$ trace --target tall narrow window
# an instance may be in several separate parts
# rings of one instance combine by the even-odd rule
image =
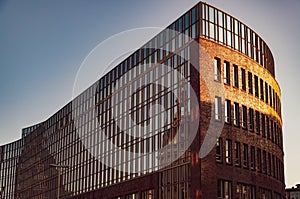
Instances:
[[[215,118],[217,121],[221,121],[221,105],[222,107],[221,102],[221,98],[216,96],[215,99]]]
[[[255,148],[256,147],[252,146],[250,148],[250,157],[251,155],[250,160],[250,166],[252,170],[255,170],[256,165],[255,162],[256,164],[255,152]]]
[[[232,183],[230,181],[222,180],[218,180],[218,199],[232,199]]]
[[[272,155],[272,174],[274,178],[275,176],[275,157],[276,156]]]
[[[232,141],[228,139],[226,141],[225,152],[226,150],[225,159],[226,157],[226,162],[227,164],[231,164],[232,162]]]
[[[262,166],[261,153],[261,149],[258,148],[257,151],[257,161],[258,171],[261,172],[262,172]]]
[[[270,139],[270,121],[268,117],[266,115],[266,127],[267,135],[267,139]]]
[[[255,87],[255,96],[258,97],[259,97],[259,89],[258,80],[258,76],[254,75]]]
[[[271,175],[271,155],[272,154],[268,153],[268,175]]]
[[[239,86],[239,82],[238,75],[239,77],[238,72],[238,66],[237,65],[233,65],[233,86],[238,88]]]
[[[256,132],[259,136],[260,134],[260,112],[258,111],[255,112],[256,118]]]
[[[261,118],[262,128],[262,137],[266,137],[266,135],[265,128],[266,130],[265,123],[265,115],[263,114],[261,114]]]
[[[242,108],[242,126],[243,128],[247,128],[247,107],[243,105]]]
[[[249,130],[252,131],[254,130],[254,112],[252,108],[249,108]]]
[[[250,72],[248,72],[248,83],[249,93],[253,94],[253,80],[252,73]]]
[[[241,74],[242,86],[242,90],[246,91],[246,74],[245,69],[241,68]]]
[[[266,175],[267,171],[267,157],[266,152],[267,151],[263,150],[263,166],[262,170],[263,168],[263,173],[265,173]]]
[[[234,106],[234,119],[233,117],[234,121],[234,125],[239,126],[239,103],[236,103],[235,101]]]
[[[270,131],[271,141],[274,142],[274,138],[273,133],[274,132],[273,129],[273,120],[270,119]]]
[[[272,106],[275,110],[275,92],[273,88],[272,89],[272,98],[273,106]]]
[[[242,145],[244,146],[244,152],[243,157],[244,155],[243,162],[243,166],[247,168],[248,168],[249,164],[248,159],[248,145],[246,144]]]
[[[269,98],[270,106],[272,107],[273,106],[272,97],[272,89],[270,85],[269,86]]]
[[[267,100],[269,100],[268,95],[268,85],[265,81],[265,102],[268,103],[270,102]]]
[[[221,77],[220,73],[221,75],[220,70],[220,59],[216,57],[214,60],[214,67],[215,81],[221,82],[219,81],[221,81]]]
[[[222,138],[218,138],[217,140],[216,147],[216,161],[218,162],[222,162]]]
[[[225,112],[225,122],[227,123],[231,123],[231,101],[227,99],[225,101],[225,108],[224,106]]]
[[[264,83],[262,79],[260,79],[260,96],[261,100],[264,100]]]
[[[230,85],[230,63],[226,61],[224,61],[224,83]]]
[[[240,166],[241,162],[241,156],[240,152],[241,154],[240,149],[240,142],[235,142],[235,147],[234,145],[235,151],[235,164],[236,166]]]

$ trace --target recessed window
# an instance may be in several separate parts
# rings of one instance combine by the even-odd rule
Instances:
[[[237,183],[237,188],[236,190],[237,194],[236,194],[238,199],[249,199],[256,198],[255,186],[251,185],[249,185],[241,183]]]
[[[265,128],[266,130],[265,123],[265,115],[263,114],[261,114],[261,118],[262,128],[262,137],[266,137],[266,135]]]
[[[234,124],[235,126],[239,126],[239,103],[236,103],[235,101],[234,106],[234,115],[233,120],[234,118]]]
[[[256,165],[255,162],[256,164],[255,152],[255,148],[256,147],[252,146],[250,148],[250,166],[252,170],[255,170]]]
[[[270,120],[270,125],[271,131],[270,129],[271,137],[271,141],[274,142],[274,135],[273,124],[273,120]]]
[[[215,118],[217,121],[221,121],[221,109],[222,107],[221,102],[221,98],[216,96],[215,99]]]
[[[231,164],[232,162],[232,141],[228,139],[227,138],[226,143],[225,149],[226,153],[225,156],[226,162],[227,164]]]
[[[261,100],[264,100],[264,83],[262,79],[260,79],[260,96]]]
[[[233,65],[233,86],[238,88],[239,86],[239,82],[238,75],[239,77],[238,72],[238,66],[237,65]]]
[[[224,61],[224,83],[230,85],[230,63],[226,61]]]
[[[262,166],[261,153],[261,149],[258,148],[257,151],[257,168],[259,172],[262,172]]]
[[[268,153],[268,171],[267,172],[270,177],[271,174],[271,155],[272,154]]]
[[[241,68],[241,74],[242,86],[242,90],[246,91],[246,74],[245,69]]]
[[[254,112],[252,108],[249,108],[249,130],[252,131],[254,130]]]
[[[266,115],[266,127],[267,135],[267,139],[270,139],[270,121],[268,117]]]
[[[235,142],[235,147],[234,145],[235,151],[235,164],[236,166],[240,166],[241,162],[240,164],[241,160],[241,156],[240,147],[240,142]]]
[[[259,97],[259,89],[258,82],[258,78],[255,74],[254,76],[255,86],[255,96],[258,97]]]
[[[272,97],[272,89],[270,85],[269,86],[269,98],[270,106],[272,107],[273,106]]]
[[[272,88],[269,84],[269,91],[270,101],[269,99],[270,103],[270,106],[273,106],[273,102],[272,98],[273,100],[272,92]]]
[[[268,98],[268,85],[265,81],[265,102],[268,103],[269,103]]]
[[[267,151],[263,150],[263,165],[262,170],[263,168],[263,173],[265,173],[266,175],[267,171],[267,157],[266,152]]]
[[[273,170],[272,168],[273,177],[275,177],[276,170],[275,169],[275,157],[276,156],[272,155],[272,166]]]
[[[215,81],[221,82],[219,81],[221,81],[221,77],[220,73],[221,75],[220,70],[220,60],[219,58],[215,58],[214,61],[214,77]]]
[[[246,144],[242,145],[244,146],[244,151],[243,158],[244,156],[243,161],[243,166],[246,168],[248,168],[249,164],[248,159],[248,145]]]
[[[242,126],[243,128],[247,128],[247,107],[243,105],[242,108]]]
[[[218,180],[218,198],[221,199],[232,199],[232,183],[230,181],[222,180]]]
[[[225,108],[224,106],[225,112],[225,122],[227,123],[231,123],[230,119],[231,121],[231,101],[227,99],[225,101]]]
[[[272,87],[272,100],[273,104],[272,106],[275,110],[275,91]]]
[[[217,140],[216,147],[216,161],[218,162],[222,162],[222,138],[218,138]]]
[[[248,72],[248,85],[249,93],[253,94],[253,80],[252,73],[250,72]]]
[[[256,121],[256,132],[259,136],[260,134],[260,112],[259,111],[255,111],[255,113],[256,119],[255,117]]]

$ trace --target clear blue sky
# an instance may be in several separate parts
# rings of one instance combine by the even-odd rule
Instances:
[[[0,91],[1,95],[0,102],[0,145],[13,141],[20,138],[21,128],[37,123],[46,119],[70,101],[72,96],[72,90],[77,70],[84,59],[95,46],[110,36],[129,29],[147,27],[165,27],[199,1],[192,0],[152,0],[100,1],[68,0],[64,1],[58,0],[41,1],[37,0],[17,1],[0,0]],[[300,52],[298,45],[300,44],[300,28],[299,24],[300,14],[300,0],[294,0],[284,1],[280,0],[207,0],[207,2],[233,15],[251,27],[267,42],[273,53],[276,63],[276,77],[282,89],[284,132],[286,183],[288,187],[300,182],[300,133],[298,129],[300,108],[299,103],[300,68],[298,63]]]

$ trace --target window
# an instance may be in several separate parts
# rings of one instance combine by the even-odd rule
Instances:
[[[256,119],[256,132],[259,136],[260,134],[260,112],[259,111],[255,111]]]
[[[258,198],[265,199],[272,199],[272,191],[267,189],[261,188],[259,188],[259,193],[260,197]]]
[[[149,189],[151,190],[142,191],[141,196],[142,194],[142,199],[150,199],[154,198],[154,189]],[[136,197],[132,197],[134,198],[138,198],[138,194],[137,193]]]
[[[267,135],[267,139],[270,139],[270,121],[268,117],[266,117],[266,125]]]
[[[242,86],[242,90],[246,91],[246,74],[245,69],[241,68],[241,74]]]
[[[257,151],[257,168],[259,172],[262,172],[262,166],[261,153],[261,149],[258,148]]]
[[[268,153],[268,172],[267,172],[270,177],[271,173],[271,164],[272,158],[271,160],[271,155],[272,154]]]
[[[238,88],[239,86],[238,71],[238,66],[237,65],[233,65],[233,86]]]
[[[214,61],[214,67],[215,81],[221,82],[219,81],[221,81],[220,68],[220,59],[219,58],[215,58]]]
[[[218,138],[217,140],[216,147],[216,161],[218,162],[222,162],[222,138]]]
[[[216,96],[215,99],[215,120],[220,121],[221,121],[221,98]]]
[[[253,94],[253,84],[252,73],[250,72],[248,72],[248,83],[249,93]]]
[[[250,166],[252,170],[255,170],[256,165],[255,154],[255,148],[256,147],[252,146],[250,148]]]
[[[230,63],[226,61],[224,61],[224,83],[230,85]]]
[[[256,192],[255,191],[255,186],[251,185],[249,185],[241,183],[237,183],[237,199],[255,199]]]
[[[268,85],[265,81],[265,102],[268,103]]]
[[[263,165],[262,170],[263,168],[263,173],[266,174],[267,172],[267,157],[266,152],[267,151],[263,150]]]
[[[232,183],[230,181],[224,180],[218,180],[218,199],[231,199],[232,197],[232,192],[231,194],[232,187]]]
[[[258,82],[258,78],[255,74],[254,76],[255,86],[255,96],[258,97],[259,97],[259,89]]]
[[[239,103],[236,103],[235,101],[234,106],[234,125],[239,126]]]
[[[272,98],[273,106],[271,107],[275,108],[275,91],[272,87]]]
[[[269,86],[269,100],[271,108],[273,104],[272,101],[272,89],[270,85]]]
[[[231,101],[227,99],[225,101],[225,122],[227,123],[231,123],[231,120],[230,122],[231,118]]]
[[[242,145],[244,146],[244,155],[243,153],[244,157],[243,162],[243,166],[246,168],[248,168],[249,165],[248,160],[248,145],[246,144]]]
[[[225,155],[226,161],[227,164],[231,164],[232,162],[232,141],[227,139],[226,141],[226,145],[225,149],[226,153]]]
[[[275,157],[276,156],[272,155],[272,176],[275,177]]]
[[[260,93],[261,97],[260,95],[261,100],[264,100],[264,83],[262,79],[260,79]]]
[[[266,129],[265,124],[265,115],[263,114],[261,114],[261,118],[262,128],[262,137],[266,137],[266,136],[265,127]]]
[[[274,135],[273,126],[273,120],[270,120],[270,131],[271,137],[271,141],[274,142],[274,136],[273,133]]]
[[[240,150],[240,142],[235,142],[235,147],[234,145],[235,151],[235,164],[236,166],[240,166],[241,159]]]
[[[243,128],[247,128],[247,107],[243,105],[242,108],[242,126]]]
[[[252,108],[249,108],[249,130],[252,131],[254,130],[254,112]]]

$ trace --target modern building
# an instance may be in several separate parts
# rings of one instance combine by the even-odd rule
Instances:
[[[274,60],[271,51],[262,38],[246,25],[232,16],[210,5],[200,2],[127,58],[69,103],[48,119],[34,126],[23,129],[21,139],[15,142],[0,146],[0,188],[1,198],[9,199],[56,198],[58,193],[61,198],[165,199],[201,198],[205,199],[218,198],[231,199],[235,198],[280,199],[285,197],[284,171],[280,88],[275,78]],[[54,163],[65,168],[53,167]]]
[[[296,187],[288,188],[285,190],[286,195],[286,199],[299,199],[300,197],[300,184],[297,184]]]

